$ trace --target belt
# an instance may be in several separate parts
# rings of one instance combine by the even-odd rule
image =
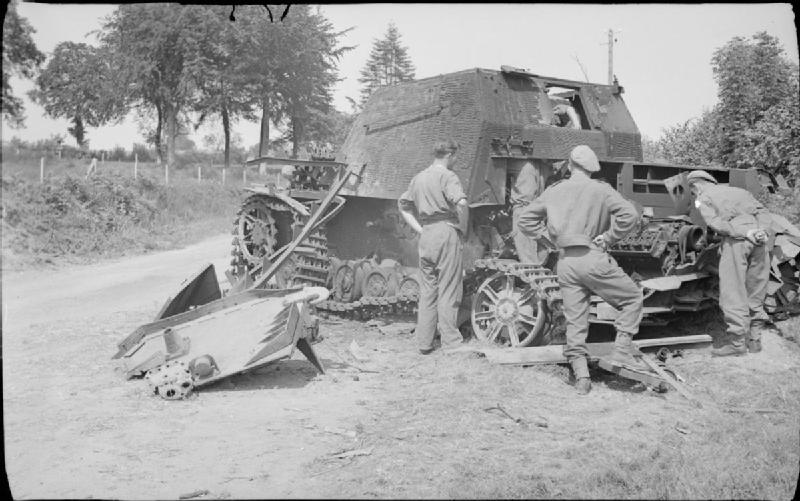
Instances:
[[[440,222],[450,222],[458,225],[458,220],[451,215],[438,215],[422,217],[420,219],[420,224],[424,226]]]
[[[565,234],[557,236],[555,244],[560,248],[575,247],[588,247],[592,246],[592,238],[586,235],[582,234]]]

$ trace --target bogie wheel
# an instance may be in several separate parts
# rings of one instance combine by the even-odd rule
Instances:
[[[546,302],[536,288],[532,287],[520,278],[500,272],[489,277],[479,286],[474,296],[471,313],[471,321],[474,334],[480,340],[505,345],[522,347],[546,343],[543,335],[548,327]]]

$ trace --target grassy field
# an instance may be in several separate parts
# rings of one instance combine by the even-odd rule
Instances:
[[[160,176],[162,169],[154,165],[139,165],[136,180],[133,176],[133,164],[109,162],[98,167],[98,173],[85,179],[85,166],[72,161],[60,161],[49,166],[44,178],[40,180],[38,167],[23,163],[5,163],[2,167],[2,240],[4,269],[16,269],[47,264],[94,261],[100,259],[181,247],[206,237],[228,231],[242,197],[242,179],[231,178],[225,185],[209,176],[199,180],[191,176],[188,169],[178,170],[171,175],[168,186]],[[251,175],[247,183],[260,181],[257,176]]]

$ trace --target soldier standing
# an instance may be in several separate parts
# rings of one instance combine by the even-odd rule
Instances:
[[[608,184],[591,178],[591,173],[599,171],[600,165],[594,152],[587,145],[579,145],[571,151],[568,162],[570,177],[549,186],[539,198],[523,208],[520,218],[520,227],[527,235],[535,235],[545,223],[551,237],[560,250],[557,272],[558,280],[561,289],[566,326],[566,343],[564,354],[570,363],[576,380],[576,388],[579,394],[588,394],[591,388],[587,362],[588,351],[585,343],[588,332],[590,300],[592,292],[620,311],[615,321],[617,333],[611,360],[638,370],[649,370],[642,362],[634,358],[633,336],[638,333],[643,301],[642,291],[605,251],[608,246],[620,240],[633,229],[639,218],[634,206]]]
[[[712,349],[712,356],[744,355],[749,351],[753,353],[761,351],[761,333],[769,329],[778,330],[770,326],[769,317],[763,308],[769,277],[770,259],[766,244],[772,221],[766,209],[747,190],[729,186],[719,186],[715,178],[705,171],[694,170],[687,177],[695,201],[695,205],[706,225],[722,237],[719,266],[719,301],[727,327],[728,342],[721,347]]]
[[[416,336],[419,352],[427,355],[435,350],[434,339],[437,329],[444,346],[461,343],[462,338],[457,325],[457,313],[462,297],[462,238],[466,235],[468,208],[466,197],[458,177],[451,169],[455,163],[458,146],[453,140],[435,144],[433,163],[413,178],[407,191],[402,194],[398,201],[399,210],[404,219],[420,236],[418,246],[421,277]]]
[[[524,164],[518,175],[510,196],[510,201],[512,205],[513,238],[519,261],[523,263],[542,265],[546,260],[550,250],[540,238],[527,236],[519,230],[519,215],[523,207],[529,204],[544,191],[546,179],[552,174],[552,169],[548,166],[542,165],[538,169],[529,161]]]

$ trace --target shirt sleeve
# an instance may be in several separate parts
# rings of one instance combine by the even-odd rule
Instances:
[[[448,174],[445,178],[444,189],[445,197],[451,204],[456,204],[461,200],[467,198],[464,192],[459,179],[457,175],[451,171],[448,171]]]
[[[416,208],[415,203],[411,198],[409,190],[407,190],[399,197],[398,202],[398,209],[413,212]]]
[[[523,167],[518,175],[514,186],[512,190],[511,199],[512,204],[516,204],[521,202],[530,201],[541,193],[542,189],[540,185],[540,180],[535,168],[529,161]]]
[[[541,196],[525,206],[519,208],[518,225],[520,231],[525,235],[529,237],[536,237],[540,236],[546,226],[547,218],[547,212],[545,202],[545,193]]]
[[[619,192],[608,186],[608,193],[606,201],[608,209],[612,217],[610,227],[604,234],[605,239],[610,245],[618,242],[633,230],[639,219],[639,216],[633,204],[622,196]]]
[[[707,226],[721,235],[736,238],[746,238],[746,235],[737,230],[727,221],[722,218],[717,210],[706,196],[700,195],[696,200],[695,204]]]

